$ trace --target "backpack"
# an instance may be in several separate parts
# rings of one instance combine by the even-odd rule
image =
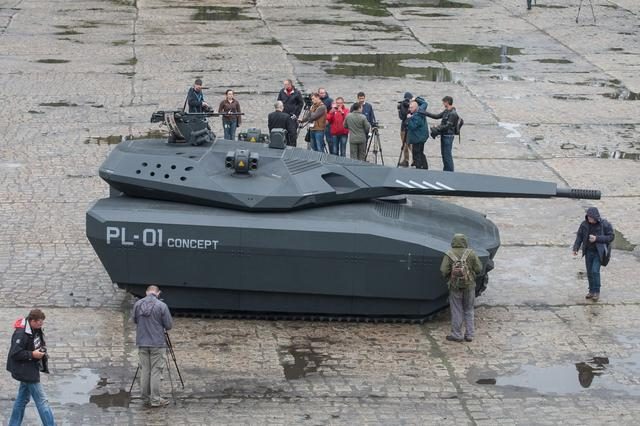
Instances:
[[[612,243],[611,242],[606,244],[605,248],[605,252],[603,257],[601,260],[601,266],[604,266],[603,267],[607,266],[610,260],[611,256],[612,247]],[[600,235],[604,235],[604,223],[607,222],[603,220],[603,222],[600,228]]]
[[[447,253],[447,256],[453,261],[449,283],[452,288],[463,289],[470,287],[473,282],[470,269],[467,264],[467,259],[471,252],[470,248],[465,250],[460,258],[458,258],[451,252]]]
[[[459,136],[460,134],[461,127],[464,125],[464,121],[462,117],[458,115],[458,119],[455,127],[454,134]]]

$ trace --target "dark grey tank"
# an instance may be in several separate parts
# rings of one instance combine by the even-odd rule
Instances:
[[[481,214],[425,195],[473,196],[477,197],[600,198],[600,191],[559,188],[554,183],[472,174],[390,168],[277,144],[272,138],[272,145],[216,139],[195,145],[157,140],[127,141],[118,145],[100,168],[99,175],[112,187],[111,196],[94,203],[87,213],[87,236],[114,283],[140,297],[149,283],[161,286],[165,300],[171,308],[232,314],[257,313],[275,316],[287,314],[323,316],[422,318],[447,306],[448,289],[438,269],[454,233],[464,233],[485,266],[477,278],[477,293],[484,291],[500,241],[497,227]]]

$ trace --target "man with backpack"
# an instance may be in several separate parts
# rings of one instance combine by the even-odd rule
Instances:
[[[579,249],[582,249],[582,254],[585,259],[586,268],[589,287],[589,291],[585,298],[594,301],[598,301],[600,292],[600,266],[607,266],[611,253],[611,249],[610,245],[614,238],[614,231],[612,225],[607,221],[600,217],[599,210],[595,207],[587,208],[585,219],[579,227],[573,247],[573,255],[576,256]]]
[[[453,142],[456,134],[459,134],[459,129],[463,122],[459,117],[453,104],[453,98],[449,95],[442,98],[444,109],[440,114],[434,114],[426,112],[427,117],[437,119],[441,119],[441,125],[431,127],[431,137],[435,139],[439,135],[441,139],[441,153],[443,161],[443,171],[454,171],[454,165],[452,153]]]
[[[468,247],[466,236],[462,234],[455,234],[451,243],[451,248],[443,258],[440,269],[443,276],[448,282],[450,293],[449,297],[451,316],[451,334],[446,336],[446,340],[455,342],[472,341],[474,336],[474,310],[476,275],[482,271],[482,264],[474,251]],[[462,333],[462,327],[463,319],[465,324],[465,334]]]

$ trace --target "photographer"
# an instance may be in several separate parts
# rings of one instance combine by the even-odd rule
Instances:
[[[452,148],[459,117],[453,104],[453,100],[451,96],[446,96],[442,98],[444,109],[440,114],[433,114],[425,112],[427,117],[437,119],[441,119],[441,125],[432,127],[431,132],[431,137],[435,139],[439,135],[441,139],[441,153],[444,167],[443,168],[444,171],[454,171],[454,165],[452,153]]]
[[[307,122],[311,122],[310,131],[310,138],[311,136],[310,144],[313,151],[324,152],[325,148],[324,143],[324,135],[326,124],[326,120],[327,110],[318,93],[313,93],[311,96],[312,104],[309,115],[303,119],[298,119],[298,122],[302,124]]]
[[[15,380],[20,382],[19,388],[8,425],[15,426],[22,424],[25,408],[32,396],[43,425],[55,425],[55,421],[45,393],[40,381],[40,372],[49,373],[44,334],[42,327],[44,325],[45,315],[40,309],[33,309],[26,318],[20,318],[14,324],[15,330],[13,334],[7,360],[7,369]]]
[[[338,97],[327,115],[327,120],[329,124],[330,132],[330,153],[338,156],[346,157],[346,148],[348,136],[348,130],[344,126],[345,117],[350,113],[344,105],[344,100],[342,97]]]
[[[417,169],[428,169],[428,163],[424,151],[424,145],[428,138],[428,128],[425,115],[426,115],[427,102],[422,97],[418,97],[411,101],[409,107],[409,114],[407,114],[407,131],[406,138],[407,144],[411,145],[414,162]]]
[[[289,78],[283,81],[284,88],[280,90],[277,100],[282,101],[284,106],[284,112],[292,116],[295,121],[299,117],[303,107],[304,103],[301,92],[294,87],[292,82]]]
[[[146,291],[146,297],[137,301],[133,308],[132,318],[136,326],[136,344],[138,348],[140,375],[141,398],[146,406],[155,407],[162,407],[168,405],[169,401],[160,397],[160,385],[161,375],[166,347],[165,331],[172,329],[172,317],[166,304],[159,299],[160,291],[156,285],[149,285]]]
[[[399,119],[401,120],[400,137],[401,135],[401,153],[398,165],[402,167],[409,167],[410,161],[410,152],[408,144],[406,142],[407,116],[409,112],[409,108],[411,100],[414,96],[409,92],[405,92],[403,101],[398,102],[397,106]]]
[[[189,90],[187,96],[187,103],[189,107],[189,113],[200,113],[210,111],[210,107],[204,100],[204,96],[202,90],[202,84],[203,84],[201,79],[196,79],[193,86]]]

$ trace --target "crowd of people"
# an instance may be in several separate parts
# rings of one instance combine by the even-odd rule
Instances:
[[[274,111],[269,114],[267,120],[269,132],[276,128],[285,129],[287,145],[296,147],[299,134],[303,132],[309,149],[345,157],[349,145],[349,157],[363,161],[366,161],[366,148],[374,128],[378,127],[373,107],[366,99],[366,95],[363,91],[356,93],[357,101],[348,107],[343,97],[332,98],[325,88],[321,87],[307,96],[294,86],[292,80],[286,78],[274,104]],[[424,152],[425,144],[430,137],[434,139],[440,136],[441,154],[445,171],[455,171],[452,152],[454,137],[459,128],[459,118],[451,96],[442,97],[443,109],[440,113],[427,112],[428,102],[421,96],[414,97],[410,92],[406,92],[402,101],[398,102],[397,108],[400,121],[400,156],[398,167],[414,167],[420,169],[428,169],[428,162]],[[241,123],[241,108],[233,90],[228,89],[216,112],[221,113],[225,139],[234,140],[236,131]],[[189,90],[185,104],[189,113],[214,111],[205,100],[202,90],[202,80],[198,79]],[[439,124],[430,127],[426,118],[440,120]]]

